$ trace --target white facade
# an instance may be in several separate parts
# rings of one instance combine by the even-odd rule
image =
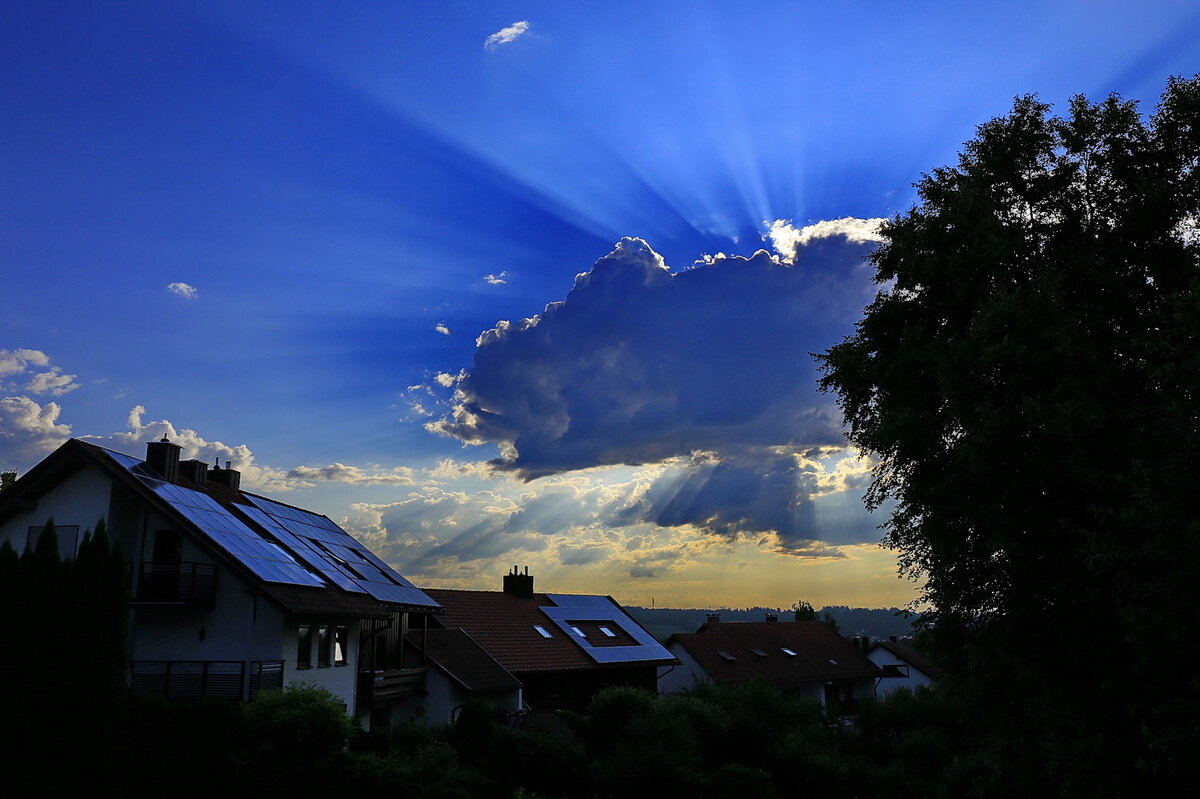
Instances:
[[[132,681],[149,671],[165,685],[167,661],[174,674],[213,670],[225,675],[242,668],[242,696],[247,699],[253,683],[249,675],[262,673],[261,686],[309,682],[328,689],[344,701],[351,716],[356,715],[356,678],[358,671],[359,619],[352,617],[293,615],[263,592],[249,576],[188,529],[161,514],[95,465],[86,463],[50,487],[0,525],[0,541],[8,541],[19,553],[25,549],[32,527],[35,533],[52,517],[57,528],[79,527],[76,550],[86,531],[94,530],[99,520],[105,520],[110,541],[120,544],[130,568],[131,601],[127,642]],[[180,567],[194,564],[215,569],[216,584],[209,602],[146,601],[143,565],[154,563],[155,541],[161,530],[176,536]],[[319,627],[345,628],[341,663],[331,656],[327,665],[316,650]],[[298,632],[303,623],[314,630],[309,668],[301,668],[298,659]],[[236,691],[236,682],[228,682],[229,690]],[[62,552],[72,558],[74,551]]]
[[[933,678],[901,657],[881,646],[876,646],[866,656],[884,671],[885,675],[877,681],[876,692],[877,699],[883,699],[902,687],[913,691],[922,686],[931,686],[936,682]]]

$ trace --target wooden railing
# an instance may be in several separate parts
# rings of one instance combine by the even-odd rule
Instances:
[[[172,603],[212,607],[215,597],[217,580],[217,567],[212,564],[185,562],[174,564],[150,563],[142,563],[140,576],[134,601],[142,603]]]
[[[391,669],[380,672],[359,672],[359,697],[375,702],[398,699],[424,694],[425,688],[425,668],[407,668],[405,669]]]

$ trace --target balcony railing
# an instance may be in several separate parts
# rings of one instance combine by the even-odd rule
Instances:
[[[215,598],[217,579],[217,567],[213,564],[182,562],[177,564],[143,563],[134,601],[142,603],[165,603],[195,605],[211,607]]]
[[[215,699],[242,700],[246,694],[247,666],[246,661],[195,661],[168,660],[164,661],[132,661],[130,693],[134,698],[155,694],[174,700]],[[273,661],[250,661],[248,698],[253,698],[260,691],[282,688],[283,660]]]
[[[261,691],[279,690],[283,689],[283,674],[284,660],[275,661],[251,661],[249,695],[252,700]]]
[[[425,668],[407,668],[405,669],[391,669],[379,672],[359,672],[359,696],[373,702],[401,699],[406,697],[422,695],[425,690]]]

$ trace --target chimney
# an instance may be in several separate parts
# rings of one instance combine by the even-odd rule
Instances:
[[[533,578],[528,572],[528,567],[524,567],[524,573],[519,573],[518,568],[515,564],[512,571],[503,576],[503,589],[504,593],[523,598],[533,598]]]
[[[165,435],[160,441],[147,443],[147,451],[145,462],[164,480],[172,483],[176,481],[180,454],[182,447],[171,443]]]
[[[771,613],[769,612],[765,614],[765,622],[778,622],[779,616],[775,613]]]
[[[190,459],[185,461],[181,461],[178,466],[178,473],[181,478],[188,480],[201,487],[205,485],[207,477],[208,466],[205,462],[195,459]]]
[[[706,623],[720,623],[720,613],[708,613],[706,619]]]
[[[220,468],[219,463],[214,464],[213,468],[207,472],[207,486],[218,486],[236,493],[240,487],[240,472],[230,468],[230,463],[228,460],[224,469]]]

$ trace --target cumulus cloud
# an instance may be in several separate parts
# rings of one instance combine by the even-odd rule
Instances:
[[[55,396],[61,396],[79,387],[75,381],[76,375],[62,373],[60,367],[51,367],[48,371],[34,374],[26,386],[26,390],[36,394],[49,394]]]
[[[872,220],[838,220],[797,231],[786,259],[761,250],[750,257],[713,255],[677,273],[644,240],[628,238],[578,278],[564,301],[550,303],[541,314],[517,322],[501,321],[478,337],[473,367],[439,385],[452,389],[449,412],[425,427],[468,444],[495,443],[503,454],[493,465],[527,480],[605,465],[668,464],[672,467],[609,515],[615,524],[648,523],[668,527],[692,526],[726,537],[749,534],[774,535],[779,550],[828,556],[828,546],[879,540],[872,521],[864,512],[832,509],[830,467],[820,459],[844,444],[840,413],[830,398],[818,393],[813,352],[823,350],[847,332],[875,291],[864,256],[873,247]],[[850,467],[841,468],[839,496],[849,498]]]
[[[43,351],[30,349],[17,349],[13,350],[0,350],[0,389],[11,391],[21,390],[36,394],[48,394],[54,396],[61,396],[79,387],[75,381],[76,375],[63,373],[60,367],[50,365],[50,358]],[[19,377],[28,377],[23,383],[11,380]]]
[[[500,285],[508,283],[506,279],[507,272],[502,270],[498,275],[488,274],[484,276],[484,282],[490,285]]]
[[[345,524],[406,574],[450,586],[479,587],[498,572],[497,563],[529,563],[540,574],[567,574],[578,591],[584,575],[610,587],[628,580],[672,578],[686,584],[694,575],[726,561],[734,548],[759,564],[800,559],[839,562],[853,558],[854,547],[877,542],[876,520],[862,508],[857,476],[869,471],[869,465],[844,450],[820,449],[784,458],[788,465],[775,467],[781,478],[758,486],[760,463],[718,459],[714,453],[700,453],[651,465],[597,467],[528,481],[495,479],[481,489],[476,478],[495,477],[492,463],[444,461],[427,474],[435,478],[397,501],[355,504]],[[789,493],[784,484],[790,480],[797,490]]]
[[[840,413],[816,388],[816,366],[810,354],[831,345],[830,327],[848,330],[872,292],[870,270],[859,263],[866,247],[848,242],[803,270],[781,263],[763,250],[750,257],[725,257],[673,274],[659,255],[640,239],[622,239],[616,249],[579,276],[565,301],[548,304],[543,314],[514,323],[502,321],[478,337],[474,365],[456,382],[450,413],[426,427],[467,443],[494,442],[509,446],[514,454],[507,465],[527,477],[604,464],[647,463],[700,450],[720,450],[728,447],[837,444],[842,440]]]
[[[823,240],[840,240],[850,244],[870,244],[882,242],[880,227],[886,220],[882,218],[863,219],[851,217],[822,221],[798,228],[789,220],[778,219],[772,222],[763,221],[769,226],[764,240],[769,238],[774,248],[784,263],[795,263],[802,252]]]
[[[451,335],[451,331],[448,327],[444,322],[440,322],[434,326],[434,330],[439,333],[447,336]]]
[[[193,300],[198,298],[198,291],[195,287],[183,282],[173,282],[167,285],[167,290],[188,300]]]
[[[299,466],[287,471],[287,478],[307,482],[335,482],[362,485],[416,485],[412,476],[413,470],[407,467],[395,467],[389,471],[378,471],[369,472],[357,467],[336,462],[322,467]]]
[[[223,466],[228,462],[232,468],[241,472],[243,487],[266,491],[284,491],[304,486],[307,482],[289,477],[284,470],[259,464],[248,446],[242,444],[234,446],[206,439],[194,430],[187,428],[178,428],[168,420],[145,421],[146,408],[138,404],[130,412],[127,419],[128,430],[105,436],[81,436],[93,443],[137,456],[145,454],[145,442],[165,437],[182,448],[181,459],[196,459],[210,463],[218,462]]]
[[[75,375],[63,373],[59,367],[51,365],[51,358],[39,350],[20,348],[9,350],[0,348],[0,391],[13,392],[12,395],[0,397],[0,468],[26,469],[71,436],[71,426],[58,421],[63,409],[56,402],[40,403],[31,397],[16,394],[20,392],[61,396],[79,387]]]
[[[0,397],[0,468],[24,470],[71,437],[71,427],[58,421],[62,409],[56,402],[50,402],[42,405],[27,397],[19,396]]]
[[[518,21],[486,37],[484,44],[486,50],[492,51],[503,45],[511,43],[528,31],[530,26],[528,21]]]
[[[18,349],[12,350],[0,349],[0,378],[15,374],[21,374],[27,371],[30,366],[45,367],[49,365],[49,358],[43,351],[28,349]]]

